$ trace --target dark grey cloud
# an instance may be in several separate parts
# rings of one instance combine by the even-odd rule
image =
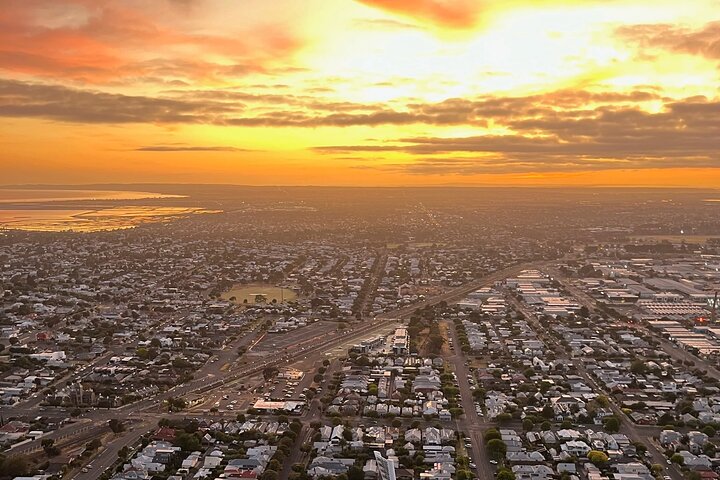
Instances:
[[[36,117],[69,122],[94,124],[99,123],[200,123],[215,115],[228,112],[228,108],[218,103],[197,102],[168,98],[157,98],[116,94],[87,90],[79,90],[57,85],[32,84],[9,80],[0,80],[0,116],[11,117]]]
[[[171,90],[158,97],[125,95],[89,90],[74,89],[58,85],[32,84],[9,80],[0,80],[0,116],[47,118],[60,121],[86,123],[200,123],[231,126],[260,127],[291,127],[310,128],[327,126],[336,127],[423,124],[438,126],[451,125],[487,126],[489,120],[506,122],[516,118],[525,119],[552,115],[557,108],[577,107],[589,103],[629,103],[660,98],[656,93],[644,91],[625,93],[594,93],[566,90],[544,95],[524,97],[486,97],[471,99],[456,98],[436,103],[410,103],[405,105],[367,104],[331,101],[307,95],[261,94],[232,89],[202,90]]]
[[[504,135],[478,135],[455,138],[443,137],[405,137],[368,145],[333,145],[316,147],[315,151],[330,155],[345,155],[362,152],[406,154],[414,160],[393,165],[378,165],[371,168],[395,169],[418,174],[446,173],[461,174],[556,171],[688,167],[720,167],[720,101],[697,96],[677,101],[664,98],[664,108],[658,112],[648,112],[637,107],[629,98],[654,99],[652,95],[636,94],[606,98],[621,103],[603,104],[590,108],[576,98],[590,98],[584,93],[569,95],[566,91],[541,97],[494,99],[475,103],[474,108],[480,109],[494,121],[512,132]],[[464,101],[455,101],[424,108],[446,112],[467,108]]]
[[[720,20],[706,24],[700,28],[696,29],[669,24],[653,24],[622,26],[615,31],[619,37],[636,45],[643,51],[648,50],[660,49],[680,53],[684,53],[701,56],[711,59],[720,60]]]
[[[273,94],[261,95],[229,90],[185,91],[171,91],[160,97],[135,96],[69,88],[64,86],[28,83],[11,80],[0,80],[0,116],[15,117],[43,118],[67,122],[95,124],[100,123],[116,124],[125,123],[200,123],[229,126],[268,127],[304,127],[369,125],[425,123],[445,123],[442,115],[424,114],[420,112],[400,112],[385,108],[381,105],[366,105],[347,102],[329,102],[310,97],[299,97]],[[247,106],[249,102],[255,104],[252,109]]]

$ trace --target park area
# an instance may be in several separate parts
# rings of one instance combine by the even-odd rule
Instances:
[[[296,300],[297,296],[293,290],[272,285],[264,284],[259,284],[245,285],[241,284],[234,287],[222,295],[223,299],[232,301],[236,303],[245,304],[280,303]]]

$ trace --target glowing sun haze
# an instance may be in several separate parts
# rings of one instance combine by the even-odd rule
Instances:
[[[479,0],[8,0],[0,11],[0,149],[4,183],[166,182],[321,185],[564,184],[720,186],[720,0]]]

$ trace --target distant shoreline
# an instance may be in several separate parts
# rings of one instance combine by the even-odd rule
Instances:
[[[173,198],[184,198],[184,195],[167,194],[154,192],[119,190],[76,189],[56,188],[20,188],[0,187],[0,204],[18,204],[72,201],[124,200],[152,199]]]
[[[147,190],[157,190],[161,191],[198,188],[264,190],[281,189],[304,190],[318,189],[323,190],[401,190],[405,189],[414,190],[432,189],[463,190],[570,190],[597,190],[601,191],[614,190],[626,191],[631,190],[649,190],[700,191],[717,192],[720,187],[708,186],[664,185],[606,185],[602,184],[586,185],[574,185],[556,184],[540,185],[520,184],[516,185],[508,184],[439,184],[417,185],[315,185],[311,184],[277,185],[270,184],[262,185],[222,183],[163,183],[141,182],[139,183],[100,183],[78,184],[11,184],[0,185],[0,194],[7,190],[16,190],[93,191],[136,192],[155,195],[159,198],[170,198],[185,197],[186,195],[158,193],[151,193]]]

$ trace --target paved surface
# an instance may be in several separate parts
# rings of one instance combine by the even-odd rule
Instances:
[[[136,426],[132,426],[130,430],[126,434],[122,434],[106,445],[104,449],[91,461],[92,467],[85,473],[80,472],[71,478],[77,480],[95,480],[108,468],[114,464],[118,459],[118,452],[124,447],[132,448],[139,441],[141,436],[147,432],[147,431],[158,423],[147,420]]]
[[[494,479],[494,469],[489,460],[483,441],[483,432],[489,428],[484,418],[477,415],[472,393],[472,389],[468,380],[469,369],[465,364],[466,358],[461,349],[454,321],[443,321],[448,330],[449,338],[453,339],[454,349],[444,358],[452,365],[457,377],[464,413],[463,418],[457,422],[458,428],[465,431],[471,439],[472,445],[470,449],[472,460],[477,466],[475,473],[479,479]]]

